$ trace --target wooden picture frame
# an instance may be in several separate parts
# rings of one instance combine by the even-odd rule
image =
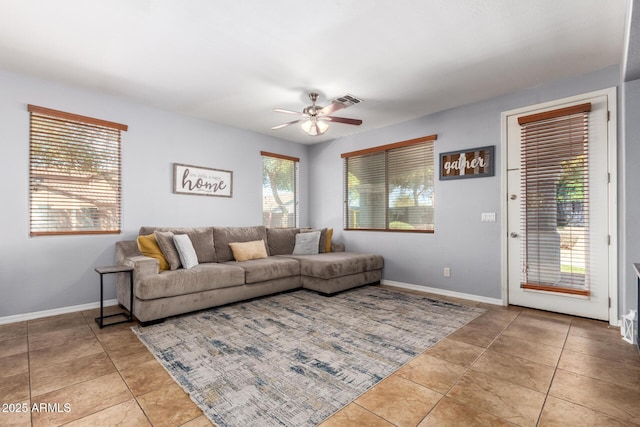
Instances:
[[[174,181],[173,192],[179,194],[225,197],[232,197],[233,172],[231,171],[209,168],[190,165],[174,163],[173,174]]]
[[[473,178],[494,176],[495,172],[495,146],[484,146],[475,148],[453,151],[444,153],[440,153],[440,159],[439,176],[440,180],[447,180]]]

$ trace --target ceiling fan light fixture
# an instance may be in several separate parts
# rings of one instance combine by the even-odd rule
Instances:
[[[304,131],[308,134],[312,136],[316,136],[321,135],[325,133],[329,127],[327,123],[322,120],[319,120],[316,116],[312,116],[309,120],[302,122],[301,126]]]

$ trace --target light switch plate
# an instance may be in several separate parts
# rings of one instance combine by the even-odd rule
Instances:
[[[484,222],[495,222],[496,220],[496,213],[494,212],[483,212],[485,213],[481,213],[481,221]]]

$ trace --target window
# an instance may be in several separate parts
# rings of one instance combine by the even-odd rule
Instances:
[[[121,146],[120,131],[126,131],[128,126],[45,108],[29,105],[30,123],[30,235],[97,234],[118,234],[121,229]]]
[[[348,230],[372,230],[422,232],[434,232],[434,142],[438,136],[432,135],[424,137],[378,147],[342,154],[344,161],[345,204],[344,211],[344,227]]]
[[[588,103],[541,113],[520,117],[517,122],[521,125],[521,218],[523,266],[521,284],[522,288],[564,292],[585,295],[589,295],[589,199],[589,115],[592,103]]]
[[[265,152],[261,152],[263,164],[263,224],[268,227],[278,228],[287,227],[297,227],[299,219],[298,208],[298,182],[299,178],[298,171],[299,160],[298,158]]]

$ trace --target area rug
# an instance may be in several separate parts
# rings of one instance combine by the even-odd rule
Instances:
[[[315,426],[422,352],[482,313],[483,309],[428,298],[423,296],[372,286],[367,286],[328,297],[302,290],[216,308],[170,319],[153,326],[132,328],[137,335],[212,422],[219,426]]]

